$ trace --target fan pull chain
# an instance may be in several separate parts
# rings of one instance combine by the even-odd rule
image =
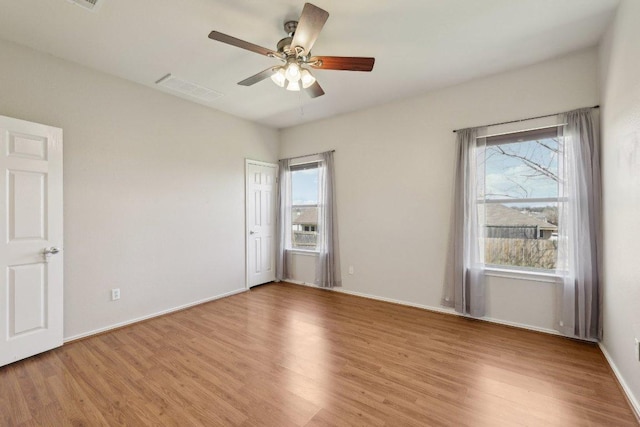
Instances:
[[[304,91],[301,91],[298,93],[300,105],[300,117],[304,117],[304,109],[303,96],[302,92]]]

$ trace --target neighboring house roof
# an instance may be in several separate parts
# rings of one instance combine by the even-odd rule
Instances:
[[[501,204],[486,203],[485,208],[486,226],[518,227],[537,227],[544,230],[557,230],[557,226],[534,216],[521,212],[514,208],[510,208]]]
[[[557,230],[557,226],[534,216],[529,214],[523,213],[516,209],[499,204],[491,204],[489,203],[485,205],[486,225],[489,226],[515,227],[537,227],[544,230]],[[292,224],[317,224],[318,210],[316,206],[310,206],[306,207],[294,207],[293,212]]]
[[[318,214],[316,206],[310,206],[308,207],[295,207],[293,210],[292,224],[317,224],[318,220]]]

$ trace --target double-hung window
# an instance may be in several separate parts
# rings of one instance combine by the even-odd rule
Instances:
[[[560,205],[563,201],[559,194],[559,185],[563,179],[561,167],[562,145],[557,126],[534,130],[487,137],[484,149],[479,151],[478,161],[478,201],[479,223],[483,230],[480,249],[486,267],[539,271],[552,271],[556,269],[558,256],[558,214]]]
[[[290,277],[289,264],[294,265],[298,255],[308,256],[307,260],[314,259],[316,266],[316,275],[314,283],[321,287],[330,287],[341,286],[341,280],[335,188],[334,159],[333,151],[329,151],[305,156],[280,160],[277,225],[278,231],[276,273],[277,280],[284,280]],[[299,252],[295,256],[289,257],[287,252]]]
[[[289,249],[316,251],[318,242],[318,203],[319,175],[318,162],[312,162],[294,165],[290,166],[291,180],[291,239]]]
[[[569,336],[600,339],[602,335],[601,314],[600,256],[601,186],[597,112],[593,107],[559,114],[546,121],[560,123],[555,126],[540,127],[525,131],[479,136],[486,132],[493,133],[485,128],[470,128],[458,130],[456,164],[454,209],[448,267],[446,271],[442,303],[461,313],[476,317],[484,316],[486,299],[485,273],[502,275],[501,270],[532,271],[554,276],[552,280],[558,284],[558,330]],[[550,281],[541,274],[533,280]]]

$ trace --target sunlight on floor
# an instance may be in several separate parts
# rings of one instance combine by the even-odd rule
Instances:
[[[286,334],[287,342],[284,347],[286,351],[280,364],[288,370],[287,381],[288,390],[314,403],[323,406],[327,404],[327,400],[331,390],[330,356],[329,352],[330,344],[327,339],[325,328],[310,322],[309,315],[293,311],[287,318],[288,333]]]

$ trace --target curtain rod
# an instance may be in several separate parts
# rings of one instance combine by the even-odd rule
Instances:
[[[554,114],[550,114],[533,117],[529,118],[516,120],[508,121],[497,123],[490,124],[482,126],[483,127],[487,127],[500,125],[514,123],[531,120],[555,116],[563,113],[556,113]],[[592,109],[596,109],[601,107],[598,105],[591,107]],[[453,134],[454,133],[464,129],[455,129],[457,130],[453,130]]]
[[[279,159],[282,160],[290,160],[294,159],[307,157],[317,155],[325,153],[323,152],[318,152],[316,153],[315,153],[304,155],[297,156],[283,159]],[[335,150],[329,150],[324,152],[334,152],[337,150],[333,149]]]
[[[481,136],[476,137],[476,139],[486,139],[495,137],[499,136],[515,134],[524,132],[528,132],[536,130],[555,128],[563,127],[567,125],[567,123],[560,123],[558,124],[527,129],[520,129],[516,131],[502,132],[500,133]]]

